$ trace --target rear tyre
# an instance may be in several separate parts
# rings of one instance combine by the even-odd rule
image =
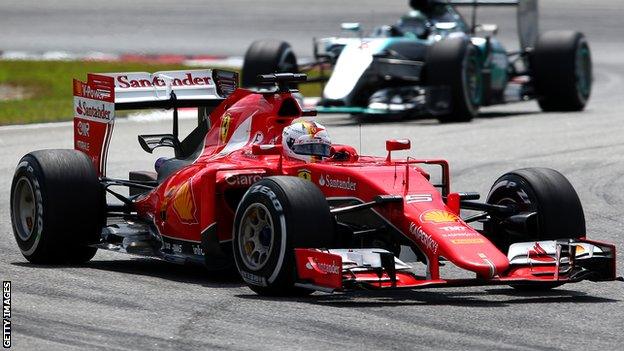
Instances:
[[[441,122],[469,122],[478,114],[478,110],[481,103],[483,92],[483,82],[482,69],[478,49],[465,38],[451,38],[437,42],[429,48],[426,61],[426,78],[429,86],[436,87],[450,87],[450,113],[438,117]]]
[[[592,82],[592,67],[591,54],[587,41],[582,33],[571,31],[550,31],[541,35],[537,41],[531,62],[534,76],[535,87],[539,105],[543,111],[580,111],[584,109],[591,94]]]
[[[91,161],[85,154],[75,150],[42,150],[29,153],[21,159],[16,169],[11,188],[11,218],[15,238],[24,257],[30,262],[40,264],[56,264],[60,263],[79,264],[89,261],[95,254],[97,249],[86,245],[98,242],[103,220],[103,190],[99,182],[97,174]]]
[[[518,230],[506,222],[506,218],[493,218],[484,224],[484,234],[503,252],[507,253],[510,245],[516,242],[522,242],[584,237],[586,231],[584,215],[581,203],[576,192],[568,180],[560,173],[554,170],[546,168],[525,168],[508,173],[502,176],[494,183],[487,197],[487,203],[494,204],[513,206],[521,212],[536,212],[537,216],[535,222],[531,224],[529,231]],[[559,283],[526,283],[511,286],[519,290],[547,290],[560,285]]]
[[[236,266],[243,279],[253,291],[259,294],[278,296],[307,294],[312,291],[295,287],[296,271],[294,248],[327,248],[332,246],[334,239],[334,227],[328,204],[323,194],[313,183],[296,177],[279,176],[277,177],[268,177],[256,183],[246,192],[237,209],[234,222],[233,248]]]
[[[291,47],[287,42],[272,40],[260,40],[252,43],[245,54],[242,72],[242,86],[247,88],[258,86],[257,80],[257,76],[262,74],[281,73],[298,73],[297,59]]]

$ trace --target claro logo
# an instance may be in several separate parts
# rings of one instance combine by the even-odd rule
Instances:
[[[255,183],[263,178],[262,175],[256,174],[244,174],[240,175],[232,175],[225,178],[226,183],[230,185],[250,185]]]
[[[120,75],[116,77],[115,82],[116,86],[120,88],[130,88],[155,87],[164,87],[168,84],[161,77],[154,77],[150,79],[131,79],[126,75]],[[190,73],[186,73],[185,78],[174,78],[171,83],[172,86],[200,86],[211,85],[211,78],[204,76],[194,76]]]

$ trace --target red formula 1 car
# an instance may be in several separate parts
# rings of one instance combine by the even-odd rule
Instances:
[[[551,169],[531,168],[512,171],[496,180],[485,202],[477,202],[478,194],[450,192],[449,166],[445,160],[394,159],[391,152],[410,148],[408,140],[387,140],[387,158],[360,156],[352,146],[326,144],[323,128],[312,122],[295,122],[315,113],[301,109],[288,87],[305,79],[305,75],[287,73],[261,76],[260,82],[276,84],[274,90],[256,91],[236,89],[237,75],[228,71],[202,70],[184,72],[90,74],[86,83],[74,80],[75,150],[45,150],[30,152],[19,161],[11,189],[11,214],[15,237],[25,259],[35,263],[69,262],[80,263],[90,260],[98,248],[155,257],[178,263],[198,262],[214,270],[236,267],[242,278],[254,291],[264,294],[292,294],[313,291],[343,291],[360,288],[408,288],[504,284],[545,288],[583,280],[602,281],[615,279],[615,245],[587,240],[582,206],[575,191],[563,175]],[[174,108],[173,133],[137,136],[140,144],[148,153],[159,147],[172,147],[176,157],[156,161],[156,171],[130,171],[129,179],[113,179],[106,176],[106,157],[116,109]],[[178,140],[177,107],[200,106],[198,125],[185,139]],[[446,278],[439,267],[453,265],[471,275],[460,278]],[[414,251],[417,262],[410,266],[399,259],[401,249]],[[298,124],[302,137],[284,139],[285,129]],[[460,210],[471,210],[473,214],[461,219]],[[291,156],[293,151],[306,157],[308,162]],[[129,196],[117,191],[121,187],[129,187]]]

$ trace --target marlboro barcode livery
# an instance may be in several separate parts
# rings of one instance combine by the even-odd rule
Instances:
[[[176,263],[196,263],[217,271],[234,267],[250,288],[261,294],[283,295],[308,293],[317,290],[330,292],[357,289],[386,289],[481,285],[510,285],[518,287],[547,288],[583,280],[604,281],[615,279],[615,246],[587,239],[583,209],[574,188],[562,174],[547,168],[526,168],[507,173],[495,181],[484,203],[475,192],[451,192],[449,163],[440,159],[394,158],[392,152],[411,149],[410,140],[386,140],[387,157],[361,156],[354,147],[331,142],[331,130],[314,121],[315,111],[302,109],[289,88],[307,79],[303,74],[282,73],[258,76],[259,84],[268,88],[258,91],[236,88],[237,74],[225,71],[203,70],[148,73],[119,73],[88,75],[86,83],[74,81],[75,150],[42,150],[29,153],[18,163],[11,190],[11,214],[15,237],[25,259],[37,263],[80,263],[90,260],[98,248],[159,258]],[[160,147],[172,148],[172,157],[157,159],[153,169],[130,170],[128,179],[115,179],[105,176],[107,152],[117,109],[173,108],[172,131],[138,136],[139,145],[148,153]],[[183,138],[178,133],[177,108],[196,107],[201,111],[196,128]],[[440,272],[443,260],[473,274],[473,278],[451,279]],[[418,261],[408,264],[399,259],[402,250],[412,250]],[[461,216],[461,210],[471,210],[471,216]],[[129,187],[129,196],[118,190]]]

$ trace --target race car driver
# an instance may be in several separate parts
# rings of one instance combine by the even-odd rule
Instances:
[[[312,121],[296,120],[293,123],[283,129],[282,136],[282,144],[285,156],[295,159],[301,160],[307,163],[320,161],[324,158],[330,157],[332,145],[331,140],[324,126],[318,123]]]

